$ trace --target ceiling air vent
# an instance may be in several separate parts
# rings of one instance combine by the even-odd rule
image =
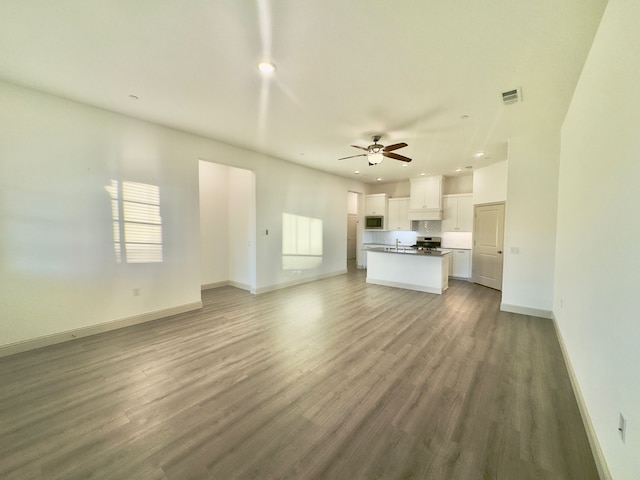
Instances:
[[[502,100],[504,105],[509,105],[518,102],[522,100],[521,89],[518,88],[511,90],[502,93]]]

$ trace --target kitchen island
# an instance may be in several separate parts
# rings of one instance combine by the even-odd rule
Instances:
[[[413,249],[380,248],[367,250],[367,273],[366,282],[370,283],[437,294],[442,294],[448,287],[449,265],[449,257],[452,252],[448,250],[428,251],[420,251]]]

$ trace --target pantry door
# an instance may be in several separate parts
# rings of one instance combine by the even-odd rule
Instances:
[[[502,290],[503,261],[504,225],[505,203],[500,203],[475,206],[472,264],[472,281],[479,284],[498,290]]]

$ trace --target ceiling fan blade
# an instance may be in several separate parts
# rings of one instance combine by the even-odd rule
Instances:
[[[382,152],[383,156],[408,163],[412,161],[413,160],[409,158],[401,155],[389,152]]]
[[[367,154],[359,154],[357,155],[356,155],[340,158],[337,160],[342,160],[352,158],[363,156],[367,156]]]
[[[369,151],[367,147],[363,147],[355,145],[351,145],[352,147],[360,149],[368,152]]]
[[[408,146],[406,143],[402,142],[400,143],[399,143],[387,146],[383,148],[384,153],[385,152],[389,152],[393,150],[394,150]]]

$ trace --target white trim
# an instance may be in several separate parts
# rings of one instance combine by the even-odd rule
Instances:
[[[306,278],[277,284],[256,289],[251,289],[251,293],[256,294],[260,294],[285,288],[315,281],[340,275],[347,273],[347,269],[343,269],[336,272]]]
[[[230,285],[231,284],[227,281],[220,281],[222,282],[217,282],[205,284],[201,285],[201,291],[203,291],[217,288]]]
[[[366,283],[405,289],[422,292],[436,294],[442,294],[443,290],[438,288],[421,285],[411,284],[384,280],[372,278],[368,276],[366,280]]]
[[[515,313],[532,316],[549,319],[553,319],[553,314],[551,310],[546,310],[529,307],[520,306],[501,303],[500,310],[506,312]]]
[[[240,289],[248,291],[252,293],[253,293],[250,285],[248,284],[232,281],[228,281],[227,283],[226,281],[226,285],[234,287]]]
[[[610,472],[604,455],[599,442],[585,402],[574,370],[556,319],[554,314],[552,317],[553,323],[572,387],[579,409],[597,469],[601,480],[614,480]]]
[[[217,282],[201,285],[201,291],[209,290],[218,288],[226,286],[230,286],[251,292],[251,288],[249,284],[242,283],[229,280],[227,281],[223,281]]]
[[[192,303],[186,304],[133,316],[89,326],[57,333],[36,338],[5,345],[0,347],[0,357],[6,356],[73,340],[79,338],[106,332],[166,317],[199,309],[203,306],[202,301],[197,301]]]

